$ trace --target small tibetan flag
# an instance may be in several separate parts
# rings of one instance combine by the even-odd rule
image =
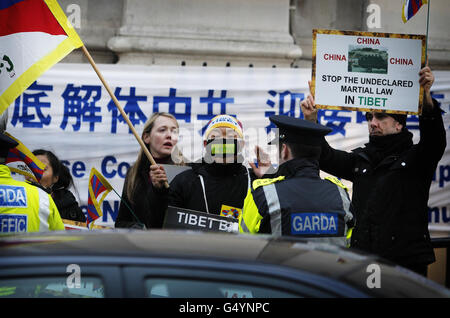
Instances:
[[[16,98],[34,82],[43,73],[67,55],[74,49],[81,47],[83,43],[63,12],[56,0],[0,0],[0,114],[13,103]]]
[[[103,215],[100,206],[108,193],[112,190],[112,187],[106,179],[94,168],[92,168],[90,173],[89,182],[89,187],[88,200],[87,211],[88,209],[86,224],[89,229],[89,224],[93,222],[101,216]],[[103,193],[103,194],[98,202],[98,197]]]
[[[405,23],[410,19],[418,12],[422,5],[427,4],[428,0],[405,0],[403,4],[402,15],[403,22]]]
[[[6,132],[4,134],[15,140],[19,144],[14,148],[10,149],[6,159],[5,163],[9,168],[13,172],[23,175],[32,179],[39,184],[40,179],[41,179],[44,172],[45,166],[40,160],[35,157],[33,153],[18,140]]]

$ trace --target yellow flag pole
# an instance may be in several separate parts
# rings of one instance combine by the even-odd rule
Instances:
[[[113,93],[109,86],[106,82],[96,65],[93,59],[84,44],[81,48],[90,63],[97,74],[100,80],[108,92],[114,103],[117,108],[125,120],[136,139],[140,145],[145,154],[152,165],[156,165],[156,163],[146,146],[140,137],[137,133],[134,127]],[[170,188],[168,182],[165,182],[164,185],[166,188]]]

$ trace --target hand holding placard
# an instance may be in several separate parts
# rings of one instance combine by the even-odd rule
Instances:
[[[426,67],[422,68],[420,72],[419,73],[420,78],[419,79],[419,84],[424,88],[423,105],[425,107],[433,107],[433,104],[431,94],[431,87],[433,84],[435,79],[433,73],[432,73],[427,60],[427,64]]]

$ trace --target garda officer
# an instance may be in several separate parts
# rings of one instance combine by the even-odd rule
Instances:
[[[343,245],[348,245],[346,236],[353,216],[350,210],[350,201],[346,188],[338,179],[329,177],[324,180],[320,178],[319,173],[320,144],[326,134],[332,130],[327,127],[300,119],[278,115],[270,117],[270,121],[279,128],[279,159],[280,165],[275,178],[254,180],[248,192],[244,203],[243,212],[239,222],[240,232],[255,233],[270,233],[277,236],[287,235]]]
[[[65,228],[55,204],[50,195],[41,189],[25,182],[14,180],[8,167],[3,164],[10,148],[17,146],[17,142],[4,134],[0,134],[0,234],[5,234],[21,232],[31,232],[55,230],[64,230]]]

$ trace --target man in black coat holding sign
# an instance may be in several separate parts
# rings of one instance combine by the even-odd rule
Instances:
[[[424,89],[422,113],[419,117],[420,140],[418,144],[413,144],[413,134],[406,129],[406,115],[371,112],[366,113],[369,131],[369,141],[364,147],[348,152],[333,149],[324,139],[320,164],[321,170],[353,182],[353,191],[352,202],[355,214],[356,224],[352,234],[351,247],[374,253],[423,275],[427,274],[427,265],[435,261],[428,228],[428,206],[429,190],[437,165],[443,154],[446,147],[446,135],[440,108],[436,100],[432,99],[430,90],[435,78],[428,66],[422,69],[419,74],[419,83]],[[313,96],[309,95],[301,104],[306,120],[317,121],[317,113]]]

